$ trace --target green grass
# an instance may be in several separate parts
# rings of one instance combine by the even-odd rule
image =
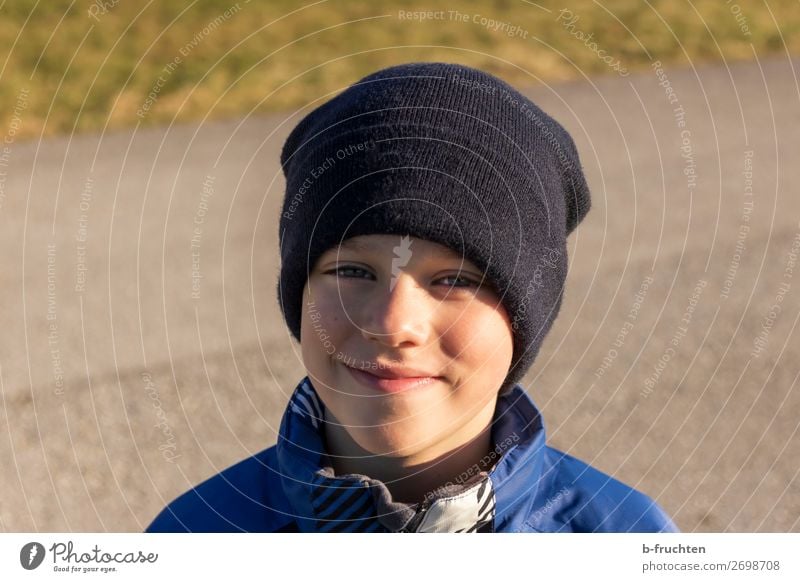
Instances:
[[[295,108],[338,90],[371,71],[399,62],[441,60],[477,66],[519,85],[616,74],[576,33],[592,34],[597,46],[631,72],[647,67],[655,59],[674,65],[748,59],[772,53],[800,53],[800,3],[796,0],[764,0],[757,2],[638,0],[553,2],[514,0],[442,2],[435,0],[416,2],[332,0],[306,4],[284,0],[252,1],[202,0],[191,2],[115,0],[105,0],[107,11],[99,9],[104,0],[6,0],[0,10],[0,130],[15,125],[16,137],[26,137],[238,116],[249,113]],[[475,14],[520,27],[528,37],[510,36],[471,21]],[[445,20],[424,22],[399,19],[398,10],[445,10]],[[556,18],[565,6],[578,18],[570,32]],[[161,76],[163,81],[149,111],[139,113]],[[738,6],[751,34],[744,35],[734,13]],[[468,23],[450,19],[447,11],[455,9],[469,17]],[[196,44],[184,58],[179,51],[195,38]],[[177,56],[182,58],[170,72],[164,70]]]

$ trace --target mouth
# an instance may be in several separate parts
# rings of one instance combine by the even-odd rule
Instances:
[[[394,394],[430,386],[440,381],[442,377],[428,375],[424,372],[405,368],[380,368],[358,369],[344,365],[355,380],[361,384],[373,390],[386,394]]]

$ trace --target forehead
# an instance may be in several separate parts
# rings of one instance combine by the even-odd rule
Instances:
[[[383,235],[373,234],[371,235],[361,235],[344,240],[339,245],[328,250],[334,252],[341,250],[364,253],[388,251],[392,252],[395,247],[403,245],[402,240],[407,238],[409,242],[408,246],[412,252],[416,249],[425,254],[459,260],[468,260],[462,254],[442,244],[412,236],[405,237],[400,235]]]

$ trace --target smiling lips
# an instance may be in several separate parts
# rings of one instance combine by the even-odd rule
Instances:
[[[378,391],[385,393],[397,393],[435,383],[440,377],[431,375],[425,372],[410,368],[398,366],[386,367],[376,366],[368,371],[364,369],[357,369],[349,366],[345,366],[353,377],[361,384]]]

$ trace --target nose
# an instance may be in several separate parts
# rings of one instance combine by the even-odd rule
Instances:
[[[415,279],[410,275],[401,271],[396,277],[394,286],[391,290],[388,285],[374,291],[374,296],[364,303],[365,314],[363,319],[362,334],[367,339],[378,341],[390,347],[407,347],[424,345],[428,339],[431,327],[430,316],[425,289],[420,289]]]

